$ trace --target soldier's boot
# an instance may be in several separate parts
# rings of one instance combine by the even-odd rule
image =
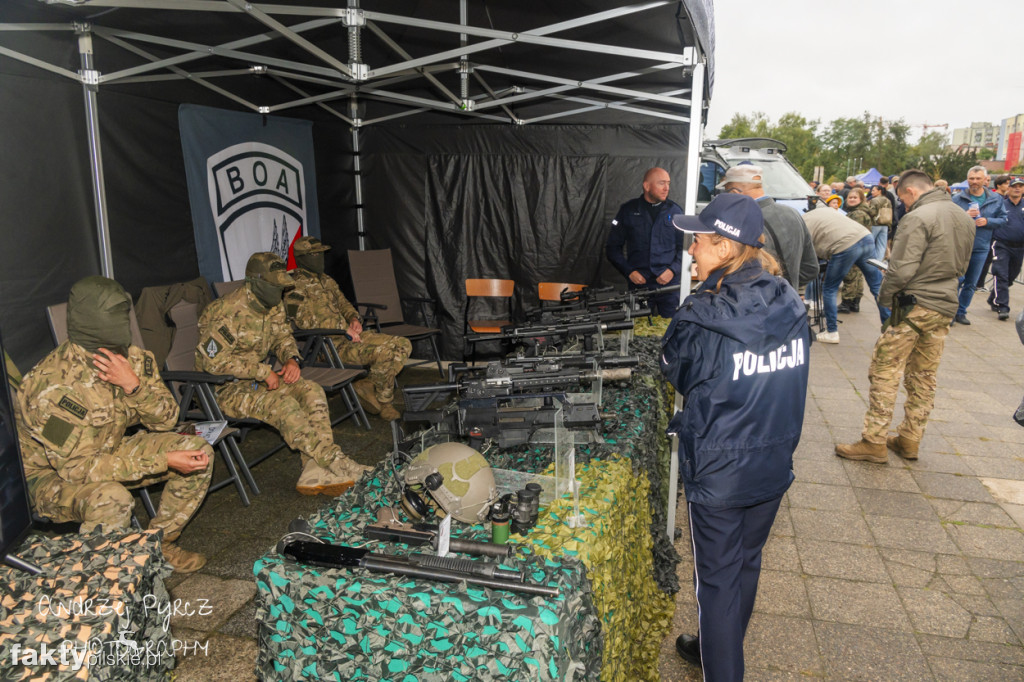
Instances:
[[[837,445],[835,449],[836,455],[850,460],[865,461],[880,464],[886,464],[888,460],[885,444],[880,444],[871,443],[862,439],[858,443]]]
[[[887,447],[904,459],[909,460],[917,460],[920,442],[909,439],[901,435],[893,437],[888,437],[886,441]]]
[[[850,300],[849,305],[849,311],[852,313],[859,313],[859,305],[860,297]]]
[[[376,415],[381,413],[381,404],[377,401],[375,388],[369,379],[363,379],[352,384],[356,393],[363,405],[365,411]]]
[[[175,573],[184,574],[192,573],[199,570],[205,565],[207,560],[202,554],[186,550],[182,548],[173,540],[165,540],[162,544],[162,552],[165,559],[173,568]]]
[[[840,303],[837,308],[837,312],[841,314],[845,314],[849,313],[854,312],[853,307],[854,301],[850,299],[842,299]]]
[[[302,471],[296,485],[297,492],[304,495],[316,495],[321,494],[336,497],[352,486],[369,467],[365,467],[354,462],[341,454],[332,464],[330,469],[323,468],[311,458],[307,458]]]
[[[396,408],[392,402],[380,402],[381,407],[379,415],[382,418],[388,421],[396,420],[401,418],[401,412]]]

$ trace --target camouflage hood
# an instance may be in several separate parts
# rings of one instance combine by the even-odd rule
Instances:
[[[83,347],[91,353],[96,353],[101,347],[126,356],[131,342],[129,315],[131,307],[131,298],[120,284],[106,277],[94,276],[82,279],[71,287],[67,310],[68,339],[72,342]]]

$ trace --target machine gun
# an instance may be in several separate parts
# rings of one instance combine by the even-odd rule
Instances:
[[[564,308],[567,307],[595,312],[619,310],[624,309],[638,311],[648,307],[650,299],[659,295],[679,291],[680,285],[676,284],[654,289],[633,289],[623,292],[610,287],[594,288],[587,288],[577,292],[563,291],[560,296]]]
[[[603,336],[606,332],[630,330],[634,327],[633,319],[616,321],[607,321],[595,320],[573,323],[561,323],[504,327],[499,333],[467,334],[465,338],[469,344],[495,340],[528,342],[537,353],[546,348],[561,348],[571,337],[582,340],[584,350],[590,352],[603,348]]]
[[[292,530],[281,539],[277,546],[278,553],[288,559],[308,565],[332,568],[363,568],[374,573],[387,573],[454,584],[463,581],[469,584],[551,598],[558,597],[558,588],[523,582],[522,571],[504,568],[493,562],[440,557],[421,554],[395,555],[373,553],[367,549],[327,543],[304,530]]]
[[[651,315],[651,309],[647,307],[632,308],[623,304],[616,308],[612,307],[600,310],[589,310],[585,308],[543,308],[530,311],[527,315],[527,324],[534,326],[562,326],[627,321]]]
[[[518,379],[518,386],[531,389],[545,382],[539,378],[535,384],[528,383],[532,377],[562,377],[566,373],[576,371],[592,370],[579,375],[580,382],[598,377],[604,380],[628,380],[631,375],[631,369],[639,365],[639,357],[591,352],[591,353],[559,354],[536,356],[513,356],[489,362],[484,366],[470,366],[460,363],[449,364],[449,383],[458,383],[466,378],[483,381],[494,386]]]

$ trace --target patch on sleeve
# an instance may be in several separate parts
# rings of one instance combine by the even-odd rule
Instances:
[[[42,433],[43,438],[44,438],[58,447],[62,447],[76,427],[74,425],[54,415],[51,415],[44,426]]]
[[[153,357],[146,356],[144,360],[144,372],[146,376],[153,377]]]
[[[286,312],[288,319],[296,318],[299,307],[297,303],[286,303]]]
[[[221,348],[214,338],[210,337],[204,344],[204,351],[209,358],[215,358],[217,354],[221,349]]]
[[[229,344],[233,345],[235,341],[235,338],[230,332],[226,326],[222,326],[217,330],[221,335]]]
[[[88,412],[87,408],[76,402],[67,396],[63,396],[57,405],[80,419],[84,419]],[[56,417],[51,417],[51,421]],[[48,421],[47,428],[49,425]]]
[[[304,300],[305,299],[304,295],[297,293],[292,292],[288,296],[288,298],[293,300],[300,301]]]

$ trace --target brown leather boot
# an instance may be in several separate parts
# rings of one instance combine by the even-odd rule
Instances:
[[[381,407],[379,415],[382,419],[389,421],[400,419],[401,415],[400,411],[395,408],[393,403],[380,403]]]
[[[886,441],[887,447],[904,459],[909,460],[917,460],[920,442],[908,439],[901,435],[893,437],[888,437]]]
[[[162,545],[162,552],[164,557],[173,568],[175,573],[184,574],[192,573],[202,568],[206,563],[206,558],[201,554],[183,549],[174,542],[165,541]]]
[[[888,460],[885,445],[872,443],[862,439],[858,443],[837,445],[835,449],[836,455],[847,459],[859,461],[866,461],[879,464],[886,464]]]
[[[375,415],[381,413],[381,404],[377,401],[375,388],[369,379],[362,379],[353,384],[356,393],[363,405],[365,411]]]

